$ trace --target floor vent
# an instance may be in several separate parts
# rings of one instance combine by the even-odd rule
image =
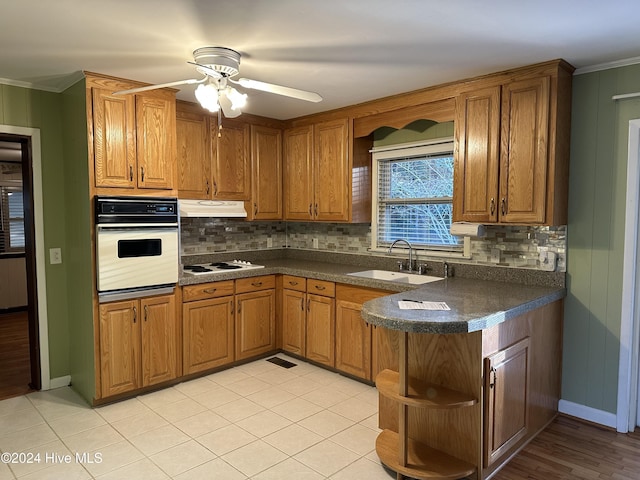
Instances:
[[[290,368],[296,366],[296,364],[281,358],[277,357],[274,357],[267,359],[267,361],[275,364],[284,368]]]

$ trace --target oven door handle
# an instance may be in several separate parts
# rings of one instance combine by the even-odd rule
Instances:
[[[114,232],[120,231],[145,230],[166,231],[170,232],[179,230],[177,224],[127,224],[125,225],[119,224],[115,225],[97,225],[97,231]]]

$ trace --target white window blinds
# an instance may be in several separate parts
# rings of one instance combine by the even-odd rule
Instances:
[[[25,247],[24,218],[23,196],[21,188],[11,187],[0,187],[0,194],[1,205],[0,209],[1,215],[0,251],[8,252],[13,251],[23,251]]]
[[[428,249],[457,250],[461,248],[460,240],[449,233],[452,215],[453,181],[453,143],[440,141],[435,143],[407,146],[400,148],[374,150],[374,166],[376,187],[373,216],[375,225],[372,229],[374,248],[388,247],[394,240],[401,238],[408,240],[416,247]]]

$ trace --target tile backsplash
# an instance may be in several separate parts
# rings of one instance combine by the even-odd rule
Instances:
[[[370,254],[370,243],[371,229],[369,224],[342,224],[290,222],[249,222],[233,219],[193,218],[181,219],[181,255],[200,255],[209,253],[289,248],[295,249],[362,254]],[[540,253],[545,252],[553,252],[557,257],[557,271],[566,272],[566,226],[554,227],[512,226],[487,226],[485,238],[471,238],[471,259],[453,260],[462,263],[536,269],[543,269],[540,260]]]

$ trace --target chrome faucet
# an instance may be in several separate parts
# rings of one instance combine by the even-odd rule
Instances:
[[[404,239],[396,239],[391,245],[388,250],[388,253],[392,253],[392,250],[395,245],[399,242],[405,242],[409,249],[408,267],[409,272],[413,271],[413,261],[412,252],[413,248],[411,244],[408,240]]]

